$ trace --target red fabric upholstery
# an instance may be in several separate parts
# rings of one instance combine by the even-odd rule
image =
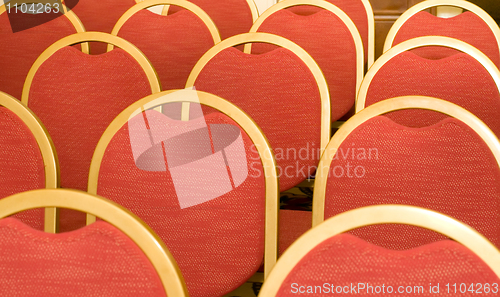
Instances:
[[[0,199],[18,193],[31,190],[45,188],[45,175],[43,159],[37,143],[32,133],[19,117],[4,107],[0,107]],[[44,216],[43,209],[36,209],[23,212],[15,215],[25,223],[36,229],[43,230],[44,224]]]
[[[308,211],[292,210],[284,209],[280,209],[279,214],[279,255],[283,254],[286,249],[302,235],[309,230],[312,226],[312,212]]]
[[[393,97],[409,95],[421,95],[434,97],[450,101],[472,112],[488,125],[496,135],[500,137],[500,95],[498,87],[489,73],[478,61],[466,54],[460,53],[438,60],[431,60],[420,57],[411,52],[403,52],[390,60],[376,73],[368,89],[365,106],[368,106],[379,101]],[[414,127],[421,127],[433,124],[444,118],[444,115],[420,110],[403,110],[387,115],[392,119],[402,125]]]
[[[350,0],[326,0],[335,5],[343,11],[353,22],[357,28],[363,42],[363,47],[364,51],[365,61],[367,60],[368,48],[368,20],[367,13],[363,4],[361,0],[354,1]],[[287,9],[297,14],[302,15],[310,15],[316,13],[321,10],[321,8],[309,6],[294,6]]]
[[[453,118],[448,118],[432,126],[420,128],[410,128],[399,125],[384,116],[379,116],[369,120],[358,127],[344,140],[330,166],[330,175],[327,182],[325,210],[325,219],[340,213],[364,206],[382,204],[401,204],[419,206],[440,212],[455,218],[471,226],[490,240],[495,246],[500,246],[500,229],[496,223],[500,218],[500,169],[493,155],[482,139],[468,126]],[[392,249],[407,249],[435,241],[442,236],[430,231],[406,226],[377,225],[354,230],[356,235],[375,244]]]
[[[474,292],[480,288],[481,294],[486,294],[482,284],[489,283],[489,296],[492,295],[493,283],[498,283],[499,279],[491,269],[476,255],[461,244],[448,240],[437,242],[407,251],[395,251],[376,246],[348,234],[340,234],[324,241],[310,251],[292,270],[282,284],[276,296],[297,296],[299,290],[311,293],[299,295],[324,296],[329,296],[336,294],[376,296],[433,296],[437,295],[456,296],[474,296],[478,294],[467,291],[472,283]],[[461,283],[468,284],[464,295],[460,291],[460,287]],[[439,284],[439,294],[437,294],[437,284]],[[401,294],[398,290],[403,290]]]
[[[312,15],[306,16],[299,15],[285,9],[277,12],[267,18],[258,29],[259,32],[265,32],[282,36],[296,43],[308,52],[319,65],[328,83],[331,98],[332,122],[338,120],[350,110],[354,103],[356,94],[356,51],[352,35],[340,18],[326,10],[321,10]],[[252,53],[259,54],[263,53],[269,45],[263,44],[253,44]]]
[[[147,10],[142,10],[131,17],[120,30],[118,35],[134,44],[146,55],[153,65],[159,76],[163,90],[176,89],[183,89],[190,72],[196,63],[206,51],[214,45],[213,39],[208,29],[201,19],[186,9],[173,15],[165,16],[158,15]]]
[[[196,89],[212,93],[232,102],[244,110],[262,129],[273,149],[276,157],[280,179],[280,190],[284,191],[291,188],[304,180],[314,172],[319,161],[320,131],[321,124],[320,119],[321,109],[319,91],[315,80],[307,66],[295,55],[286,49],[280,48],[268,53],[260,55],[247,55],[234,48],[229,48],[222,51],[209,61],[202,70],[195,82]]]
[[[154,268],[149,260],[135,243],[116,228],[105,222],[97,222],[77,231],[59,234],[50,234],[35,230],[14,219],[8,218],[0,221],[0,249],[3,251],[0,256],[0,295],[5,296],[166,296],[163,286]]]
[[[47,18],[47,14],[40,14],[36,15],[28,14],[19,14],[16,18],[22,18],[22,22],[27,26],[33,25],[35,27],[13,33],[7,12],[0,15],[0,51],[1,55],[0,64],[0,90],[17,98],[21,99],[23,85],[27,75],[32,65],[41,53],[54,42],[66,36],[76,33],[74,27],[66,17],[58,17],[40,25],[36,26],[34,25]]]
[[[500,66],[500,57],[499,46],[492,31],[482,19],[476,15],[470,12],[465,12],[451,18],[439,18],[425,11],[417,13],[405,22],[396,35],[393,44],[393,46],[409,39],[422,36],[434,35],[452,37],[463,41],[472,45],[481,51],[492,60],[495,65]],[[417,51],[422,57],[432,58],[432,52],[428,55],[425,48],[421,48]]]
[[[102,134],[112,120],[124,109],[137,100],[150,94],[151,90],[145,73],[136,61],[129,55],[121,49],[116,49],[111,52],[97,56],[87,55],[70,47],[65,47],[46,60],[38,70],[33,81],[29,96],[28,105],[40,118],[45,125],[54,142],[59,158],[61,174],[61,187],[86,190],[90,163],[96,145]],[[62,216],[61,231],[72,229],[73,222],[67,222]],[[83,225],[84,217],[80,217],[78,222]]]
[[[205,11],[216,25],[223,40],[224,39],[239,34],[249,32],[250,29],[253,23],[252,15],[247,0],[226,0],[222,1],[204,0],[192,0],[191,2],[198,6]],[[173,13],[182,10],[178,7],[171,7],[168,13]]]
[[[88,31],[96,31],[110,33],[116,23],[123,14],[136,3],[134,0],[118,0],[114,1],[108,0],[104,1],[100,0],[69,0],[67,5],[73,7],[72,9],[82,22],[87,32]],[[101,54],[106,52],[107,44],[98,42],[90,42],[91,54]]]
[[[182,151],[172,151],[173,142],[160,141],[166,160],[144,160],[150,166],[168,168],[160,171],[150,171],[142,170],[137,167],[131,150],[130,125],[124,125],[115,135],[109,144],[104,155],[99,174],[97,194],[112,200],[131,210],[150,226],[164,241],[176,260],[185,279],[190,296],[221,296],[235,289],[256,272],[262,262],[264,250],[265,190],[263,171],[257,152],[246,134],[242,132],[248,171],[248,175],[243,183],[223,195],[201,204],[182,208],[179,200],[180,196],[172,176],[172,169],[177,161],[168,157],[169,153],[182,154],[186,158],[204,153],[201,146],[185,144],[180,135],[175,142],[184,146]],[[196,126],[196,121],[180,122],[169,118],[155,111],[146,111],[148,129],[159,124],[162,129],[176,133]],[[198,167],[189,172],[190,176],[182,180],[192,182],[191,193],[207,186],[207,177],[215,174],[211,168],[206,171]],[[227,117],[219,113],[211,113],[204,118],[207,124],[226,124],[237,125]],[[140,120],[140,114],[128,122]],[[216,187],[222,187],[220,182]]]

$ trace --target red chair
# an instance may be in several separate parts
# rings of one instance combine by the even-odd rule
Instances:
[[[222,39],[226,39],[232,36],[248,32],[252,25],[259,16],[256,4],[253,0],[227,0],[223,1],[203,0],[191,0],[192,3],[198,6],[206,12],[214,22],[219,30]],[[169,13],[173,13],[179,11],[180,9],[176,7],[169,8]]]
[[[344,12],[334,5],[322,0],[292,0],[281,2],[273,6],[260,16],[251,28],[249,32],[265,32],[275,34],[286,38],[296,43],[310,54],[322,70],[329,87],[332,113],[331,118],[333,123],[350,111],[354,104],[364,74],[363,49],[363,43],[355,25]],[[245,53],[261,54],[276,48],[266,44],[246,44]],[[320,8],[315,14],[306,16],[291,12],[288,8]]]
[[[196,65],[189,77],[186,87],[194,87],[198,90],[209,92],[225,98],[241,108],[253,118],[268,138],[276,157],[280,179],[280,190],[285,191],[305,180],[315,171],[319,156],[328,141],[330,134],[330,103],[326,81],[319,68],[309,54],[292,42],[282,37],[266,33],[248,33],[239,35],[223,41],[207,52]],[[264,43],[278,46],[278,48],[264,55],[254,55],[243,53],[232,47],[247,43]]]
[[[125,40],[108,34],[96,32],[86,32],[72,35],[62,39],[50,47],[37,59],[29,73],[23,91],[22,102],[35,112],[45,125],[54,142],[58,154],[61,172],[61,187],[85,190],[88,178],[88,172],[93,152],[100,137],[111,121],[126,107],[146,95],[160,91],[159,81],[151,65],[140,51]],[[111,43],[120,48],[99,56],[92,56],[79,52],[69,45],[91,41]],[[84,217],[80,216],[80,223],[61,221],[61,232],[73,228],[80,224],[84,226]]]
[[[364,61],[365,61],[367,70],[373,63],[375,51],[375,26],[373,10],[369,0],[359,0],[355,1],[349,0],[328,0],[326,1],[336,6],[346,13],[355,25],[360,35],[363,42]],[[307,16],[318,12],[320,9],[309,6],[298,6],[294,7],[290,7],[289,10],[297,14]],[[281,0],[277,2],[284,2]]]
[[[24,82],[31,66],[42,52],[53,43],[66,36],[79,32],[86,31],[77,16],[71,11],[65,12],[63,17],[53,17],[53,13],[47,14],[34,14],[17,12],[7,13],[5,5],[0,6],[0,7],[0,51],[1,55],[0,64],[0,74],[2,78],[0,81],[0,90],[18,99],[22,98],[21,97]],[[21,26],[27,29],[16,31],[13,24]],[[88,53],[88,47],[84,44],[82,50]]]
[[[126,11],[140,1],[128,0],[111,1],[109,0],[104,1],[98,0],[65,0],[75,13],[81,20],[87,31],[94,31],[106,33],[111,33],[114,26],[119,19]],[[101,54],[106,52],[107,45],[105,43],[95,42],[90,43],[91,49],[91,54]]]
[[[214,45],[220,42],[220,37],[216,26],[205,12],[195,5],[187,1],[181,0],[166,1],[162,0],[152,0],[139,3],[128,10],[118,21],[111,34],[123,38],[137,46],[149,59],[157,72],[160,79],[163,90],[184,88],[186,81],[191,70],[204,53]],[[146,9],[158,5],[170,5],[185,9],[173,15],[158,15]],[[108,45],[108,50],[112,49],[112,45]]]
[[[190,90],[172,90],[151,95],[133,104],[119,115],[104,133],[94,153],[90,170],[88,191],[110,199],[132,211],[148,224],[164,241],[179,265],[191,296],[222,296],[238,287],[253,275],[263,262],[266,276],[276,261],[277,245],[278,185],[274,160],[266,139],[252,120],[234,105],[212,94]],[[172,119],[155,110],[160,105],[164,111],[180,101],[185,107],[184,121]],[[200,104],[211,108],[211,112],[203,115]],[[89,216],[89,222],[94,221],[93,217]]]
[[[315,182],[313,202],[313,227],[325,219],[346,211],[365,206],[383,204],[403,204],[424,207],[453,217],[469,225],[485,236],[496,246],[500,246],[500,230],[495,222],[500,218],[500,167],[500,143],[491,130],[480,120],[470,112],[450,102],[434,98],[419,96],[406,96],[385,100],[370,106],[355,115],[340,128],[330,142],[318,166]],[[441,239],[439,235],[421,230],[390,225],[366,228],[356,231],[357,236],[375,244],[392,249],[409,249]],[[447,115],[444,119],[434,125],[421,127],[409,127],[396,123],[389,117],[392,112],[407,109],[427,109]]]
[[[410,296],[414,295],[427,296],[443,295],[478,294],[493,294],[497,291],[500,273],[500,253],[497,248],[475,230],[460,222],[444,215],[421,208],[398,205],[380,205],[352,210],[338,215],[312,229],[291,246],[279,260],[261,289],[259,296],[295,296],[302,293],[314,296],[328,296],[334,294],[356,294],[372,296]],[[407,251],[395,251],[376,246],[345,232],[362,227],[381,224],[400,224],[433,230],[453,239],[436,242]]]
[[[422,36],[445,36],[455,38],[463,41],[475,47],[481,51],[492,60],[495,65],[500,66],[500,29],[493,19],[483,10],[477,6],[467,1],[457,0],[428,0],[416,4],[401,15],[391,28],[386,38],[384,46],[384,53],[388,51],[391,47],[406,40]],[[460,14],[450,18],[441,18],[433,15],[425,11],[426,9],[439,6],[450,6],[464,9],[466,11]],[[420,56],[434,59],[438,59],[447,56],[454,51],[436,51],[423,48],[417,51]]]
[[[0,91],[0,199],[18,193],[41,188],[57,188],[59,180],[59,172],[57,158],[52,142],[44,127],[36,116],[18,100]],[[43,210],[28,210],[15,216],[33,228],[54,233],[56,229],[56,217],[54,208],[46,208],[45,213],[45,223]]]
[[[0,256],[0,295],[5,296],[53,296],[58,295],[75,296],[187,296],[186,288],[175,261],[163,243],[149,227],[127,210],[105,199],[86,193],[72,190],[52,189],[25,192],[0,200],[0,245],[2,252]],[[34,230],[15,219],[5,217],[20,211],[48,206],[74,209],[94,214],[105,220],[72,232],[60,234],[50,234]]]
[[[380,57],[366,75],[359,92],[356,107],[357,112],[370,105],[388,98],[411,95],[429,96],[449,101],[463,107],[477,116],[498,136],[500,136],[500,73],[496,66],[481,52],[468,44],[453,38],[437,36],[429,36],[415,38],[399,44]],[[442,114],[425,111],[406,110],[391,113],[390,117],[398,123],[406,126],[415,127],[427,126],[438,122],[444,118]],[[446,58],[435,60],[428,59],[418,56],[413,50],[431,46],[440,49],[449,49],[456,50],[455,54]]]

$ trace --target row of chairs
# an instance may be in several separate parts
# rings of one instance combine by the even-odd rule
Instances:
[[[474,229],[450,217],[422,208],[398,205],[380,205],[355,209],[335,216],[309,231],[292,245],[280,259],[265,282],[258,296],[294,296],[299,293],[325,295],[334,293],[375,295],[380,293],[419,294],[427,296],[444,292],[449,293],[496,294],[500,275],[500,251]],[[0,292],[4,295],[29,296],[62,294],[76,296],[100,295],[113,296],[189,296],[182,274],[174,259],[161,239],[139,218],[124,208],[100,197],[74,190],[47,189],[24,192],[0,200],[0,246],[3,252],[0,258],[2,274]],[[437,232],[449,238],[405,252],[384,249],[370,244],[348,233],[353,230],[386,224],[403,224]],[[23,211],[48,206],[71,208],[93,214],[105,220],[70,233],[54,234],[41,233],[8,216]]]
[[[264,275],[268,275],[277,257],[277,245],[282,253],[286,246],[277,238],[279,188],[276,164],[269,144],[257,125],[237,107],[213,94],[191,90],[158,92],[134,103],[113,120],[102,136],[92,158],[87,191],[115,201],[133,212],[152,228],[167,245],[177,261],[192,296],[218,296],[231,291],[254,274],[264,257]],[[313,215],[313,225],[342,212],[367,205],[401,203],[429,208],[454,217],[470,225],[498,247],[497,213],[500,146],[498,139],[479,119],[466,110],[446,101],[424,97],[403,97],[381,101],[356,114],[335,134],[323,154],[316,173]],[[361,238],[381,246],[396,249],[407,249],[444,238],[431,233],[399,226],[376,227],[355,234]],[[430,127],[416,129],[397,124],[383,115],[402,109],[428,109],[451,116]],[[177,102],[187,103],[192,119],[188,121],[174,120],[160,112]],[[16,99],[6,96],[12,104],[27,111]],[[198,103],[223,112],[203,111]],[[28,154],[16,148],[16,152],[25,158]],[[95,221],[94,217],[88,216],[87,223]],[[46,230],[55,230],[54,225],[46,226]],[[51,157],[51,167],[57,158]],[[208,271],[198,267],[211,267]],[[226,264],[235,262],[237,267]],[[55,212],[48,208],[49,215]]]

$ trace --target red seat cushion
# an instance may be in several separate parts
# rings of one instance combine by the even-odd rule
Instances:
[[[39,22],[48,19],[47,14],[16,14],[12,12],[10,17],[15,17],[20,22],[30,28],[13,33],[8,13],[4,13],[0,15],[0,51],[1,55],[0,64],[0,71],[1,75],[0,84],[0,90],[9,94],[20,100],[25,79],[31,67],[40,54],[53,43],[66,36],[76,33],[76,30],[67,18],[63,16],[53,19],[42,24],[38,25]]]
[[[425,11],[421,11],[414,15],[404,23],[397,33],[394,39],[393,46],[409,39],[422,36],[430,36],[434,35],[452,37],[463,41],[477,48],[492,60],[495,65],[500,66],[500,54],[498,42],[491,30],[481,18],[472,12],[465,12],[451,18],[441,18],[433,15]],[[435,56],[436,52],[431,52],[426,55],[426,48],[418,49],[419,55],[429,58],[438,58],[443,56]]]
[[[45,188],[45,173],[43,159],[37,142],[32,133],[26,125],[16,114],[4,107],[0,107],[0,199],[18,193],[31,190]],[[15,216],[33,228],[43,230],[44,223],[43,216],[43,209],[38,209],[34,210],[27,210]]]
[[[95,147],[102,134],[114,118],[124,109],[141,98],[151,94],[151,89],[146,75],[140,66],[131,56],[121,49],[115,49],[111,52],[97,56],[87,55],[70,47],[66,47],[58,51],[41,65],[34,78],[30,91],[28,105],[39,117],[46,127],[53,140],[59,159],[61,174],[61,187],[78,189],[86,191],[89,167]],[[61,231],[69,230],[84,224],[84,217],[80,216],[77,222],[66,222],[65,215],[61,222]]]
[[[184,89],[188,76],[194,66],[204,53],[214,45],[214,41],[207,27],[200,18],[188,10],[184,10],[173,15],[163,16],[153,13],[147,10],[142,10],[133,15],[121,28],[118,35],[136,45],[148,58],[153,65],[159,76],[163,90],[176,89]]]
[[[264,177],[259,157],[248,136],[243,132],[242,137],[246,155],[244,159],[231,157],[226,151],[228,168],[230,184],[226,187],[228,180],[217,173],[218,163],[197,163],[192,159],[208,160],[221,152],[216,144],[214,125],[222,124],[239,127],[231,120],[220,113],[210,113],[204,119],[211,132],[199,131],[203,118],[186,122],[174,120],[152,110],[134,117],[116,133],[107,147],[100,167],[97,194],[115,201],[134,212],[154,230],[166,244],[176,260],[185,279],[190,296],[220,296],[235,289],[255,273],[262,261],[264,252],[265,192]],[[213,148],[198,141],[209,134]],[[149,148],[142,144],[150,143],[149,132],[156,145]],[[232,170],[235,163],[248,169],[239,171]],[[194,201],[208,197],[207,201]],[[189,171],[179,172],[189,167]]]
[[[69,0],[67,4],[68,6],[73,7],[72,9],[82,22],[85,27],[86,31],[95,31],[107,33],[111,33],[114,26],[121,16],[137,2],[133,0],[126,0],[112,1],[108,0],[104,1],[98,0]],[[91,54],[101,54],[106,52],[107,44],[99,42],[90,42]]]
[[[321,104],[318,86],[309,68],[294,54],[287,49],[279,48],[261,55],[251,55],[245,54],[234,48],[227,48],[220,52],[207,63],[201,71],[194,84],[197,90],[213,93],[235,104],[248,114],[260,126],[273,148],[278,166],[278,174],[280,178],[280,190],[284,191],[291,188],[304,180],[314,172],[319,161]]]
[[[250,8],[247,0],[227,0],[223,1],[203,0],[192,0],[191,2],[198,6],[206,12],[214,22],[219,30],[222,39],[225,39],[235,35],[245,33],[249,31],[253,23],[253,20]],[[182,9],[174,6],[169,9],[169,13],[173,13]]]
[[[383,116],[378,116],[367,121],[354,130],[342,143],[330,166],[330,174],[327,181],[325,209],[325,219],[348,210],[370,205],[387,204],[402,204],[424,207],[450,216],[471,226],[486,237],[496,246],[500,246],[500,230],[495,222],[500,219],[500,169],[492,153],[481,138],[469,127],[461,121],[451,118],[447,118],[432,126],[419,128],[411,128],[402,126]],[[379,225],[362,228],[354,231],[357,236],[383,247],[394,249],[408,249],[438,240],[443,237],[431,231],[400,225]]]
[[[372,296],[388,296],[392,294],[396,296],[435,296],[438,292],[442,295],[458,296],[463,294],[470,296],[487,293],[492,294],[499,281],[495,273],[476,255],[461,244],[448,240],[437,242],[406,251],[394,251],[373,245],[349,234],[340,234],[327,239],[315,247],[307,254],[299,262],[290,272],[281,286],[276,296],[295,296],[302,292],[312,296],[330,296],[334,294],[356,294]],[[469,291],[470,286],[475,293]]]
[[[116,228],[105,222],[97,222],[77,231],[59,234],[51,234],[32,229],[16,220],[9,218],[0,220],[0,249],[3,251],[0,256],[0,294],[4,296],[53,296],[57,295],[72,296],[166,296],[160,279],[153,266],[147,257],[133,241]]]
[[[497,85],[487,70],[474,58],[464,53],[457,53],[451,56],[436,60],[423,58],[412,52],[402,52],[387,62],[378,70],[370,84],[366,97],[365,107],[388,98],[410,95],[419,95],[435,97],[452,102],[468,110],[484,121],[496,135],[500,137],[500,94]],[[400,124],[411,127],[421,127],[435,124],[446,116],[440,114],[422,110],[403,110],[386,115]],[[444,49],[439,46],[439,50]]]
[[[356,27],[360,35],[363,42],[363,49],[365,60],[367,60],[368,50],[368,18],[366,10],[361,0],[351,1],[353,0],[326,0],[339,8],[349,17]],[[310,15],[317,12],[321,10],[321,8],[311,6],[301,5],[287,8],[295,13],[302,15]]]
[[[312,212],[308,211],[293,210],[281,209],[279,212],[279,229],[278,233],[279,237],[279,255],[283,254],[284,251],[301,236],[306,232],[312,227]]]
[[[276,12],[264,20],[257,32],[265,32],[282,36],[294,42],[307,51],[321,68],[329,87],[332,113],[331,118],[332,122],[338,120],[350,110],[354,103],[356,94],[356,68],[363,65],[356,65],[356,50],[352,35],[340,18],[326,10],[321,10],[311,15],[305,16],[294,13],[286,8]],[[251,53],[260,54],[269,50],[270,44],[253,44]]]

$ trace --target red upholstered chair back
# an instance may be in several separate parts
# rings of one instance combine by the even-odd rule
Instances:
[[[74,296],[168,296],[187,296],[184,283],[175,262],[163,243],[142,221],[123,208],[102,198],[80,191],[56,189],[58,190],[38,190],[21,193],[1,200],[0,245],[2,252],[0,256],[0,295],[5,296],[53,296],[57,295]],[[68,207],[86,212],[91,210],[107,221],[100,221],[72,232],[52,234],[36,230],[13,218],[3,218],[21,210],[47,206]]]
[[[444,37],[421,37],[399,44],[384,54],[371,68],[362,84],[358,98],[356,111],[359,111],[365,107],[388,98],[411,95],[419,95],[435,97],[452,102],[468,110],[480,118],[496,135],[500,137],[500,73],[493,63],[481,52],[469,45],[458,40]],[[435,124],[443,119],[446,115],[420,110],[405,110],[392,113],[388,117],[400,124],[410,127],[421,127]],[[412,49],[418,49],[430,45],[439,46],[439,48],[457,50],[454,55],[436,60],[424,58],[414,53]]]
[[[99,222],[73,232],[55,234],[45,233],[33,229],[12,218],[0,219],[0,247],[3,252],[0,258],[1,283],[0,292],[5,296],[48,296],[61,294],[71,296],[88,296],[92,294],[111,296],[166,296],[160,281],[151,264],[138,247],[127,237],[117,229],[105,222]],[[44,280],[39,284],[36,280]]]
[[[499,280],[500,269],[499,252],[488,240],[466,225],[441,214],[424,209],[398,205],[384,205],[375,207],[365,207],[337,215],[312,229],[297,241],[280,259],[263,286],[259,296],[295,296],[301,293],[317,296],[329,296],[336,294],[378,296],[411,296],[416,294],[421,296],[450,295],[458,295],[462,293],[483,294],[494,294]],[[456,240],[445,240],[424,245],[408,251],[395,251],[372,244],[350,234],[341,233],[360,227],[388,223],[399,223],[421,229],[422,227],[437,231]]]
[[[130,0],[108,0],[104,1],[100,0],[66,0],[65,2],[73,3],[76,2],[76,5],[67,4],[74,7],[72,9],[80,19],[85,27],[86,31],[94,31],[107,33],[111,33],[114,26],[121,16],[130,8],[135,5],[138,1]],[[91,42],[91,54],[101,54],[106,52],[106,44],[98,42]]]
[[[89,191],[110,199],[132,211],[154,229],[173,254],[186,281],[190,296],[221,296],[237,288],[256,272],[265,256],[265,267],[269,271],[276,261],[276,235],[278,191],[275,164],[270,157],[271,152],[262,134],[252,121],[234,106],[216,96],[206,93],[185,90],[174,92],[163,92],[149,96],[134,104],[117,117],[103,135],[94,155],[89,178]],[[189,121],[175,120],[152,108],[165,103],[168,98],[175,98],[173,102],[199,95],[198,104],[191,103],[190,109],[192,117]],[[207,104],[222,111],[212,112],[203,116],[200,104]],[[163,105],[163,110],[170,108],[170,103]]]
[[[327,149],[328,154],[321,160],[316,178],[315,191],[316,207],[313,207],[313,225],[321,222],[321,218],[314,223],[314,217],[323,213],[325,219],[348,210],[370,205],[385,204],[403,204],[425,207],[451,216],[473,227],[497,246],[500,246],[500,230],[495,222],[500,219],[500,183],[499,152],[500,144],[494,134],[475,116],[454,104],[438,99],[414,96],[408,96],[383,101],[373,105],[356,114],[348,126],[333,137]],[[398,249],[409,249],[438,240],[439,235],[423,230],[417,230],[403,226],[391,226],[387,225],[360,229],[354,234],[368,241],[387,248]],[[450,116],[431,126],[416,128],[400,125],[384,115],[392,111],[405,108],[420,108],[443,112]],[[321,199],[322,192],[325,198]]]
[[[112,34],[119,36],[134,44],[148,57],[158,74],[163,90],[178,89],[184,88],[189,74],[196,63],[207,50],[220,41],[220,37],[217,28],[208,15],[198,7],[187,1],[168,1],[160,0],[139,3],[125,13],[114,27]],[[145,9],[159,4],[172,5],[181,5],[184,9],[173,15],[159,15]]]
[[[147,60],[134,46],[122,39],[105,33],[87,32],[69,36],[50,47],[37,61],[31,70],[25,85],[22,102],[35,112],[45,125],[54,142],[59,158],[61,173],[61,187],[86,190],[89,168],[93,152],[100,137],[112,120],[129,105],[147,95],[160,90],[159,83],[153,69]],[[80,52],[67,45],[79,42],[92,41],[94,35],[102,37],[101,41],[108,40],[121,47],[105,54],[94,56]],[[61,230],[66,230],[76,223],[62,221]],[[84,225],[84,218],[80,216],[80,223]]]
[[[374,61],[374,17],[372,8],[370,2],[367,0],[328,0],[326,1],[336,6],[344,12],[345,12],[355,25],[361,37],[363,44],[364,60],[369,68]],[[303,5],[299,6],[294,6],[287,9],[299,15],[308,16],[321,11],[321,8]],[[284,1],[282,0],[278,2]]]
[[[254,23],[250,32],[265,32],[282,36],[294,42],[307,51],[313,58],[321,69],[327,81],[331,97],[332,122],[339,119],[351,110],[354,104],[355,98],[364,75],[363,64],[363,44],[354,24],[345,13],[335,6],[320,0],[306,2],[298,0],[279,3],[268,10]],[[305,16],[295,13],[286,8],[298,8],[303,6],[307,7],[320,8],[315,14]],[[274,48],[267,44],[253,44],[251,50],[252,54],[261,54]],[[250,53],[250,49],[246,48],[245,52]],[[301,5],[305,2],[309,5]]]
[[[221,38],[224,39],[228,38],[232,36],[248,32],[254,22],[258,16],[257,6],[253,0],[226,0],[222,1],[204,0],[191,0],[192,3],[198,6],[206,12],[214,22],[219,30]],[[171,7],[168,13],[175,13],[182,9],[178,7]]]
[[[1,78],[0,83],[0,90],[18,99],[22,98],[21,97],[24,82],[31,66],[41,53],[53,43],[66,36],[79,32],[84,32],[85,30],[75,14],[70,11],[61,17],[53,18],[52,13],[50,15],[44,13],[35,15],[28,13],[23,14],[20,10],[15,14],[13,8],[11,14],[7,13],[4,5],[0,7],[0,74]],[[16,31],[16,26],[22,26],[27,28],[24,30]]]
[[[330,113],[329,98],[326,82],[318,67],[306,52],[295,44],[281,37],[265,33],[249,33],[225,40],[213,48],[202,57],[193,70],[188,80],[187,86],[194,86],[199,90],[210,92],[227,99],[241,108],[253,118],[268,138],[276,156],[280,181],[280,189],[284,191],[298,184],[314,173],[322,149],[329,138]],[[246,54],[232,47],[238,45],[251,42],[262,42],[280,46],[273,51],[260,55]]]
[[[500,29],[493,19],[483,10],[477,6],[467,1],[451,0],[444,0],[442,1],[424,1],[414,6],[408,10],[398,19],[389,32],[384,45],[384,52],[390,49],[389,48],[406,40],[421,36],[445,36],[458,39],[470,44],[481,51],[492,60],[495,65],[500,66]],[[431,7],[435,7],[440,5],[448,5],[464,9],[467,11],[450,18],[443,18],[435,16],[423,10]],[[447,55],[450,51],[442,52],[430,51],[426,48],[422,48],[418,50],[420,56],[436,59]]]
[[[44,128],[35,115],[15,98],[0,92],[0,199],[18,193],[35,189],[48,188],[56,188],[58,184],[58,175],[57,158],[49,137]],[[42,209],[31,210],[15,215],[31,227],[40,230],[44,230],[44,214]],[[52,231],[55,223],[52,219],[47,225],[46,231]]]

